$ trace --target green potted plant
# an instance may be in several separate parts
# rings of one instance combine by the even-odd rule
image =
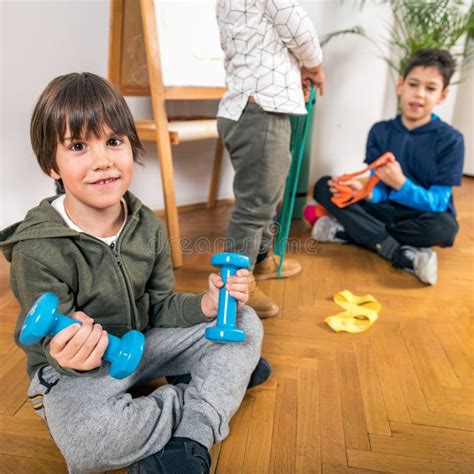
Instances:
[[[385,0],[391,7],[394,20],[390,42],[393,47],[392,50],[394,57],[384,57],[389,65],[399,74],[404,70],[409,58],[420,48],[439,48],[449,50],[457,60],[458,64],[463,64],[462,57],[472,55],[472,44],[465,50],[459,43],[460,38],[468,32],[472,33],[474,26],[474,7],[472,2],[463,0]]]

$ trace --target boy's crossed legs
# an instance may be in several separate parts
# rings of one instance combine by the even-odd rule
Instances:
[[[128,466],[161,450],[172,437],[190,438],[208,448],[228,436],[230,420],[241,404],[251,375],[260,357],[263,329],[259,319],[251,308],[245,307],[238,313],[238,325],[247,333],[246,342],[239,344],[219,344],[204,339],[204,329],[215,322],[201,324],[187,328],[154,328],[146,332],[145,353],[137,371],[126,379],[116,380],[102,373],[94,377],[77,377],[61,376],[48,366],[39,375],[46,383],[42,385],[37,374],[32,380],[29,392],[30,398],[42,393],[45,417],[51,434],[66,460],[71,473],[108,470]],[[162,376],[178,373],[191,373],[192,379],[189,385],[164,385],[153,391],[150,395],[134,398],[127,392],[132,386]]]
[[[459,227],[454,217],[448,213],[433,213],[416,210],[388,201],[376,204],[365,201],[361,201],[345,208],[340,208],[331,201],[332,195],[328,185],[329,177],[323,177],[316,184],[314,190],[314,198],[325,207],[329,214],[336,218],[343,228],[332,226],[336,232],[333,237],[371,249],[392,262],[395,267],[413,271],[422,279],[430,280],[430,275],[417,274],[423,273],[421,269],[417,272],[417,260],[413,256],[423,248],[429,248],[435,246],[447,247],[452,246]],[[425,281],[425,283],[434,283],[437,278],[434,274],[434,281]],[[426,252],[421,257],[428,256],[430,252]]]

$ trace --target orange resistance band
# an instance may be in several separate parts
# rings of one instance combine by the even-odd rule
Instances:
[[[361,200],[368,196],[379,181],[379,178],[375,175],[370,176],[361,190],[354,194],[351,188],[340,183],[344,181],[350,180],[370,170],[376,169],[389,163],[393,163],[395,159],[394,155],[390,152],[386,152],[364,169],[358,172],[350,174],[346,174],[339,176],[335,186],[340,195],[331,197],[331,201],[339,207],[343,208]]]
[[[395,161],[394,155],[390,152],[386,152],[374,161],[374,162],[364,169],[356,173],[341,175],[337,180],[336,187],[340,194],[339,196],[334,196],[330,199],[339,207],[342,208],[361,200],[368,196],[379,181],[379,179],[376,175],[372,175],[367,181],[364,187],[353,196],[353,190],[349,187],[338,183],[343,181],[352,179],[372,169],[375,169]],[[328,214],[327,210],[320,204],[318,203],[315,208],[315,213],[317,219]]]

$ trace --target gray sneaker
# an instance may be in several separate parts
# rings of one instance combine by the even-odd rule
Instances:
[[[339,223],[332,218],[328,216],[321,216],[316,222],[313,227],[311,235],[316,241],[321,242],[325,242],[346,243],[346,241],[342,239],[336,238],[336,233],[340,231],[344,231],[344,227]]]
[[[437,280],[437,253],[430,248],[418,248],[410,246],[402,246],[403,254],[413,263],[413,270],[409,269],[404,269],[407,271],[416,275],[422,282],[433,286]]]

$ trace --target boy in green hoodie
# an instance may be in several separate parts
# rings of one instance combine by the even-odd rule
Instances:
[[[34,302],[44,292],[49,291],[60,297],[59,311],[82,323],[73,325],[31,347],[21,346],[27,356],[27,371],[31,380],[29,395],[38,414],[43,417],[71,472],[103,471],[129,466],[129,472],[208,472],[210,464],[209,447],[228,436],[230,419],[239,407],[253,371],[259,360],[263,332],[260,320],[252,309],[244,305],[248,298],[247,270],[241,270],[227,282],[227,289],[239,302],[238,324],[248,335],[243,344],[215,344],[203,338],[204,331],[216,316],[218,292],[223,283],[218,275],[210,274],[208,291],[198,295],[174,292],[174,278],[165,229],[161,221],[128,190],[132,178],[134,162],[139,161],[143,151],[129,110],[122,96],[108,81],[89,73],[60,76],[49,84],[36,104],[31,123],[31,141],[41,169],[64,186],[65,194],[46,199],[29,211],[23,221],[4,230],[0,235],[0,246],[11,263],[11,287],[21,306],[15,333],[17,344],[25,316]],[[101,360],[108,343],[108,332],[120,336],[132,328],[145,332],[146,341],[144,356],[137,370],[122,381],[108,375],[108,365]],[[191,373],[190,384],[163,385],[147,396],[132,398],[128,390],[137,383],[163,376]]]

